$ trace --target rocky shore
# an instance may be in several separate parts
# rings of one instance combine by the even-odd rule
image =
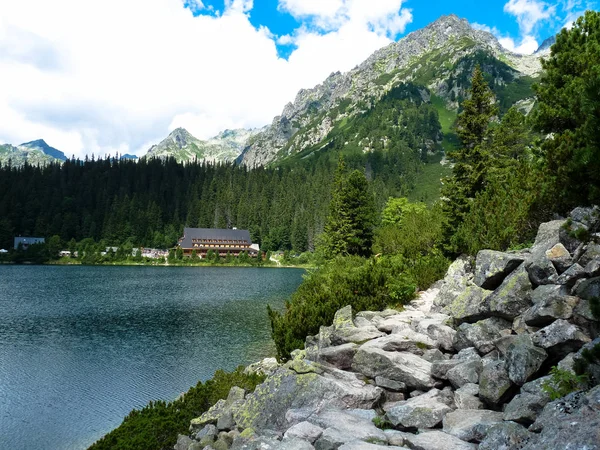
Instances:
[[[600,209],[576,208],[568,218],[541,224],[533,247],[513,252],[481,251],[474,261],[464,256],[453,263],[444,278],[401,311],[394,310],[353,312],[349,306],[338,311],[332,324],[306,340],[305,350],[294,351],[292,360],[282,365],[269,358],[246,369],[267,374],[266,381],[250,394],[237,387],[202,416],[191,421],[189,436],[180,435],[175,450],[338,450],[376,450],[398,448],[422,450],[600,449],[600,385],[553,401],[544,386],[552,381],[549,371],[555,365],[565,371],[573,371],[574,362],[583,349],[600,344],[600,339],[593,340],[600,328],[590,309],[590,299],[600,297]],[[588,369],[596,383],[600,377],[600,366],[592,364]]]

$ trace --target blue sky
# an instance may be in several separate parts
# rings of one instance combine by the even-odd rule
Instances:
[[[199,139],[207,139],[225,129],[261,127],[271,122],[302,88],[313,88],[334,71],[348,71],[369,57],[374,51],[451,12],[494,34],[507,49],[531,54],[545,38],[557,32],[588,8],[595,9],[597,4],[580,0],[495,0],[480,2],[469,0],[442,1],[392,0],[73,0],[0,0],[0,71],[5,89],[0,89],[0,143],[18,144],[42,138],[68,155],[131,153],[141,155],[175,128],[184,127]]]

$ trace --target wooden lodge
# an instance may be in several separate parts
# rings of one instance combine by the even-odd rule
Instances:
[[[225,257],[229,254],[233,256],[237,256],[246,251],[250,257],[257,257],[259,250],[251,241],[249,230],[224,229],[184,228],[184,236],[179,239],[179,246],[183,251],[184,256],[191,257],[194,250],[200,258],[205,258],[208,252],[212,250],[220,256]]]

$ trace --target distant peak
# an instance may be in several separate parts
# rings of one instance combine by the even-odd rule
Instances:
[[[35,147],[33,146],[45,147],[49,147],[49,146],[45,141],[44,139],[38,139],[36,140],[21,144],[21,146],[28,146]]]

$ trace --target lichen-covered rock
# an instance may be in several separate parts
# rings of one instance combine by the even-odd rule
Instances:
[[[532,341],[530,335],[520,335],[508,347],[506,353],[506,362],[509,379],[514,383],[520,386],[526,383],[540,368],[547,357],[547,352],[543,349],[535,346]]]
[[[435,378],[446,380],[449,379],[447,375],[448,371],[465,362],[474,360],[481,362],[481,358],[475,348],[471,348],[462,350],[450,360],[437,360],[432,362],[431,373]]]
[[[452,399],[445,398],[441,391],[433,389],[428,392],[411,399],[401,402],[387,412],[386,416],[389,422],[397,427],[421,429],[428,428],[433,428],[440,424],[446,413],[452,411],[452,408],[447,404],[452,402]]]
[[[506,406],[504,412],[504,420],[508,421],[512,421],[528,425],[534,422],[545,406],[550,400],[549,394],[545,392],[542,386],[544,382],[548,381],[550,377],[546,376],[522,385],[520,393],[513,398]]]
[[[502,283],[487,299],[491,314],[505,319],[512,320],[531,306],[532,283],[523,263],[505,279]]]
[[[495,347],[494,342],[504,334],[511,334],[512,323],[497,317],[487,319],[482,320],[472,324],[464,323],[460,325],[454,338],[454,349],[461,350],[471,347],[475,347],[481,355],[491,352]]]
[[[472,261],[469,257],[461,256],[454,261],[449,267],[439,290],[434,300],[435,309],[441,309],[452,303],[467,287],[469,280],[472,276]]]
[[[551,284],[556,284],[558,280],[559,275],[555,267],[545,254],[540,256],[534,257],[528,262],[526,264],[526,268],[529,275],[529,278],[535,286]]]
[[[316,416],[311,417],[309,420],[323,429],[334,428],[344,433],[353,435],[356,440],[368,441],[372,443],[387,444],[387,438],[384,432],[374,425],[372,421],[353,415],[341,410],[332,410],[320,411]]]
[[[450,369],[446,374],[447,379],[448,379],[454,388],[459,388],[469,383],[478,383],[483,366],[481,360],[469,360],[461,363]]]
[[[458,409],[484,409],[483,403],[481,401],[478,397],[479,393],[479,386],[475,384],[468,383],[458,389],[454,393],[454,398],[455,404]]]
[[[584,267],[587,267],[588,264],[593,261],[600,261],[600,244],[590,243],[581,257],[578,261],[579,264]]]
[[[572,317],[574,309],[580,300],[576,297],[567,295],[564,287],[556,285],[548,285],[546,286],[541,286],[534,290],[532,298],[534,305],[523,314],[523,318],[527,325],[541,327],[548,325],[558,319],[568,319]]]
[[[557,284],[565,286],[570,287],[574,286],[577,281],[587,276],[593,276],[588,273],[587,269],[583,268],[579,263],[575,263],[559,276],[557,280]]]
[[[545,252],[545,256],[550,260],[556,269],[559,274],[561,274],[569,268],[573,263],[572,257],[569,251],[565,247],[562,243],[558,243],[550,249]]]
[[[491,293],[491,291],[483,289],[474,285],[469,285],[464,290],[442,309],[442,312],[451,316],[457,325],[464,322],[473,322],[487,318],[491,316],[489,304],[486,300]]]
[[[443,431],[457,437],[463,441],[472,442],[481,442],[486,436],[489,429],[496,424],[502,422],[502,413],[488,410],[457,410],[447,414],[444,418],[443,423]]]
[[[353,359],[359,345],[352,343],[348,343],[342,345],[320,349],[317,357],[318,361],[325,362],[343,370],[351,368]]]
[[[486,436],[479,446],[479,450],[518,450],[530,440],[534,436],[521,425],[514,422],[503,422],[492,426],[488,431]]]
[[[569,216],[572,220],[580,223],[589,228],[596,224],[600,219],[600,209],[597,205],[592,207],[577,207],[571,211]]]
[[[193,440],[187,436],[183,435],[178,435],[177,443],[175,444],[174,449],[177,450],[188,450],[188,448],[193,442]]]
[[[410,435],[405,438],[410,449],[415,450],[476,450],[478,446],[466,442],[454,436],[442,431],[427,431],[414,435]]]
[[[600,449],[600,385],[586,393],[580,392],[571,394],[564,398],[547,404],[536,421],[529,430],[539,433],[524,446],[522,450],[537,450],[541,449],[556,450],[563,450],[567,448],[577,449],[596,450]]]
[[[533,343],[537,346],[546,350],[553,359],[561,359],[570,353],[579,350],[583,345],[591,340],[579,327],[564,320],[558,320],[535,333],[532,337]]]
[[[584,299],[589,300],[600,297],[600,277],[596,277],[585,280],[577,285],[576,286],[576,295]]]
[[[488,361],[484,364],[479,380],[479,396],[482,401],[493,406],[497,406],[505,401],[508,395],[510,395],[510,389],[513,385],[509,377],[505,361],[501,360],[496,360],[492,361]]]
[[[431,377],[431,364],[418,356],[405,352],[389,352],[373,346],[363,345],[359,349],[354,358],[352,367],[355,372],[359,372],[371,378],[382,376],[389,379],[401,382],[406,384],[408,388],[427,390],[434,386],[435,382]]]
[[[483,250],[477,253],[475,266],[474,281],[476,285],[485,289],[492,290],[496,289],[508,275],[520,265],[524,261],[523,257],[517,254],[512,254],[490,250]]]
[[[304,421],[290,427],[285,433],[283,438],[284,440],[294,438],[298,438],[307,441],[312,444],[322,435],[324,430],[322,428],[307,421]]]
[[[587,263],[584,269],[586,275],[591,278],[600,276],[600,259],[595,259]]]

